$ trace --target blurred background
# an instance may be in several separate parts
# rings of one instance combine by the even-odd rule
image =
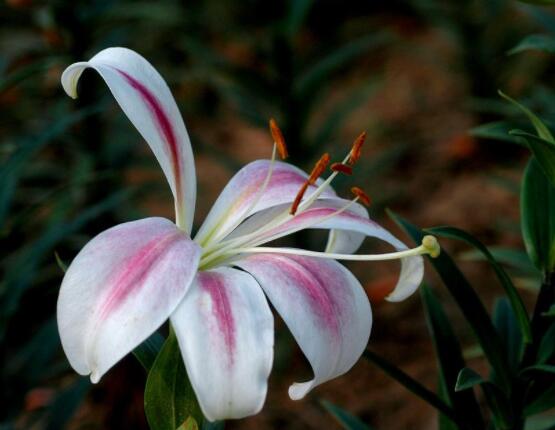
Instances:
[[[524,101],[549,123],[555,115],[555,94],[553,90],[555,11],[510,0],[390,0],[386,2],[343,0],[242,1],[76,1],[2,0],[0,14],[0,429],[147,429],[142,404],[145,373],[133,356],[127,357],[94,386],[71,370],[61,349],[55,321],[56,300],[63,269],[90,238],[115,224],[147,216],[173,217],[173,200],[159,167],[140,137],[116,105],[101,79],[92,72],[84,74],[77,102],[64,95],[59,81],[62,70],[73,62],[87,59],[106,46],[127,46],[144,55],[167,79],[187,124],[195,153],[198,177],[197,228],[225,183],[246,162],[270,156],[272,143],[267,128],[268,119],[275,116],[283,131],[294,163],[306,169],[325,151],[342,158],[359,132],[368,131],[368,140],[353,178],[339,178],[335,188],[346,197],[352,184],[363,187],[372,198],[371,216],[402,237],[385,213],[387,207],[423,227],[449,223],[470,232],[486,242],[512,271],[518,285],[526,292],[538,277],[523,254],[518,221],[518,183],[528,153],[504,132],[517,122],[513,109],[497,96],[498,88]],[[225,425],[232,429],[308,429],[339,428],[319,403],[326,398],[378,429],[434,429],[437,421],[435,411],[362,358],[351,372],[315,390],[307,399],[295,403],[287,397],[287,385],[311,372],[282,322],[278,320],[275,363],[266,404],[260,415]],[[399,305],[382,301],[395,282],[398,268],[395,263],[350,265],[370,295],[375,315],[370,347],[434,390],[438,373],[418,294]],[[489,304],[500,291],[488,267],[462,246],[444,240]],[[481,366],[467,327],[439,288],[474,368]],[[313,249],[322,248],[323,236],[313,232],[291,239]],[[380,244],[367,243],[365,251],[381,250]]]

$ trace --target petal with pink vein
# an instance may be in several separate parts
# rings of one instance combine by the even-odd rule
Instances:
[[[267,393],[267,381],[273,361],[273,316],[263,292],[252,276],[242,271],[225,267],[199,273],[190,290],[178,308],[170,318],[178,339],[189,377],[204,415],[210,420],[246,417],[258,413],[262,407]]]
[[[225,229],[234,224],[246,211],[258,196],[258,192],[262,186],[267,175],[270,164],[270,160],[257,160],[243,167],[228,183],[216,201],[195,238],[198,243],[202,243],[220,229]],[[296,167],[286,163],[277,161],[274,165],[271,179],[265,191],[260,195],[260,199],[252,210],[251,215],[268,208],[282,204],[291,204],[299,190],[308,177],[306,173]],[[321,198],[332,198],[337,195],[329,186],[322,194]],[[310,186],[305,194],[306,198],[315,190],[315,186]]]
[[[367,345],[371,328],[372,316],[369,301],[362,287],[353,275],[337,261],[296,256],[286,256],[275,254],[256,254],[235,262],[234,264],[250,273],[259,282],[270,301],[287,325],[313,368],[314,379],[307,382],[293,384],[288,391],[292,399],[301,399],[315,386],[345,373],[356,363]]]
[[[149,218],[122,224],[107,230],[92,239],[73,260],[64,277],[59,295],[57,309],[58,326],[63,348],[73,368],[82,375],[91,374],[91,380],[96,383],[104,373],[123,357],[152,334],[169,317],[186,293],[196,272],[200,256],[200,248],[187,235],[168,220],[161,218]]]
[[[196,194],[196,181],[193,155],[188,134],[176,103],[165,81],[149,62],[137,53],[125,48],[109,48],[100,52],[87,62],[74,63],[65,70],[62,76],[62,84],[67,94],[74,98],[77,98],[77,83],[85,68],[94,68],[103,78],[122,109],[152,149],[162,168],[169,183],[175,199],[177,222],[179,226],[190,232],[193,220]]]
[[[334,199],[323,199],[316,202],[307,210],[298,214],[287,222],[259,236],[260,244],[265,243],[265,240],[275,239],[306,228],[323,229],[331,230],[326,252],[352,253],[358,249],[365,237],[372,237],[385,241],[399,251],[406,250],[407,246],[385,229],[369,218],[368,214],[365,208],[357,204],[350,206],[348,210],[337,214],[336,212],[350,202],[336,198]],[[398,281],[394,289],[386,299],[393,302],[402,301],[414,293],[422,282],[424,271],[424,262],[421,256],[401,258],[401,269]],[[231,236],[235,237],[253,232],[267,224],[278,213],[286,209],[284,205],[262,211],[243,223]]]

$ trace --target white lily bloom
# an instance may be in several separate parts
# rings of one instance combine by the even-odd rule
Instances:
[[[145,340],[169,319],[175,331],[186,368],[203,413],[210,420],[245,417],[259,412],[266,398],[267,382],[273,361],[274,325],[268,299],[284,320],[313,368],[314,380],[292,384],[289,391],[291,399],[301,399],[313,387],[347,372],[360,357],[368,342],[372,320],[370,304],[359,282],[337,259],[364,260],[401,259],[400,279],[387,300],[402,301],[417,289],[423,277],[422,254],[439,252],[437,242],[429,236],[420,247],[410,249],[370,219],[366,210],[357,202],[340,199],[329,185],[338,172],[333,172],[327,180],[309,181],[306,173],[291,165],[274,159],[281,148],[278,137],[271,160],[256,160],[239,171],[226,186],[194,238],[191,234],[196,194],[195,166],[189,138],[182,117],[165,81],[143,57],[126,48],[110,48],[100,52],[89,61],[72,64],[62,74],[62,85],[69,96],[77,98],[77,83],[84,69],[93,68],[102,76],[121,108],[149,145],[164,171],[175,200],[176,222],[156,217],[124,223],[100,233],[79,252],[65,274],[58,299],[57,318],[62,345],[72,367],[95,382],[123,357]],[[326,252],[260,246],[275,239],[306,228],[330,229],[330,236]],[[367,235],[390,243],[398,252],[380,255],[353,255]],[[289,210],[301,187],[307,192],[293,214]]]

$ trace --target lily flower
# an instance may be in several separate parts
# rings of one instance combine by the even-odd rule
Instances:
[[[87,67],[99,72],[124,112],[148,144],[162,167],[174,197],[176,222],[156,216],[117,225],[95,236],[75,257],[63,278],[57,306],[57,321],[63,348],[74,370],[96,382],[123,357],[149,337],[168,319],[176,334],[186,369],[204,415],[210,420],[245,417],[259,412],[263,405],[273,359],[274,321],[268,300],[280,314],[313,368],[313,380],[293,383],[288,392],[292,399],[302,399],[313,387],[347,372],[363,353],[370,336],[372,314],[368,298],[354,275],[336,260],[358,260],[369,261],[401,259],[400,279],[387,300],[402,301],[417,289],[423,277],[423,254],[437,254],[440,248],[433,237],[426,237],[421,246],[411,249],[370,219],[367,210],[357,202],[367,200],[363,192],[356,187],[354,200],[342,200],[329,185],[339,173],[349,173],[360,154],[362,135],[341,163],[336,164],[325,181],[318,178],[326,169],[326,160],[321,161],[310,175],[276,158],[287,154],[280,128],[271,120],[274,145],[271,159],[254,161],[240,170],[224,188],[193,240],[191,236],[196,195],[195,163],[187,131],[175,101],[165,81],[147,60],[127,48],[108,48],[88,60],[70,65],[62,75],[62,85],[67,94],[76,99],[78,79]],[[265,246],[270,242],[303,229],[329,229],[329,241],[324,252]],[[397,251],[380,255],[353,255],[367,235],[390,243]]]

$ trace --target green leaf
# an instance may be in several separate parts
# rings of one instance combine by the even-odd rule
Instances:
[[[459,428],[454,421],[441,412],[438,415],[438,426],[439,430],[459,430]],[[441,372],[438,372],[438,397],[447,404],[449,403],[449,397],[447,393],[447,388],[444,380],[442,376]]]
[[[549,317],[555,317],[555,304],[553,304],[548,311],[543,313],[542,316]]]
[[[531,328],[528,314],[520,296],[517,291],[510,278],[504,270],[495,259],[486,246],[485,246],[476,238],[464,231],[454,227],[443,226],[424,230],[432,234],[459,240],[464,242],[472,246],[481,252],[486,258],[494,270],[509,300],[514,313],[517,318],[520,330],[525,343],[530,343],[532,340]]]
[[[159,353],[163,346],[164,342],[163,336],[159,333],[155,332],[147,339],[140,345],[133,350],[133,353],[137,359],[141,364],[147,372],[151,369]]]
[[[553,36],[545,34],[534,34],[527,36],[523,39],[513,48],[508,52],[508,55],[512,55],[518,53],[528,50],[537,50],[546,52],[551,53],[555,53],[555,39]]]
[[[341,408],[325,400],[322,400],[321,403],[324,408],[331,414],[344,429],[349,430],[371,430],[371,428],[362,422],[360,419]]]
[[[462,391],[467,390],[477,385],[481,387],[489,407],[491,409],[496,429],[512,429],[514,418],[512,411],[512,407],[509,400],[499,388],[494,384],[485,380],[477,373],[473,370],[468,368],[463,368],[460,372],[457,378],[457,382],[456,391]]]
[[[458,373],[455,389],[457,392],[465,390],[471,388],[476,385],[484,382],[483,378],[477,373],[473,370],[465,367]]]
[[[175,334],[171,332],[155,360],[149,372],[146,384],[144,398],[146,416],[151,430],[161,430],[176,429],[186,421],[189,417],[193,417],[197,422],[202,422],[203,417],[192,387],[189,382]]]
[[[495,260],[525,275],[536,277],[541,275],[541,272],[534,266],[525,250],[500,247],[488,247]],[[482,253],[472,250],[461,254],[462,258],[472,260],[484,260],[485,258]]]
[[[530,258],[538,268],[544,272],[551,272],[555,265],[555,187],[549,182],[535,159],[531,159],[528,164],[524,173],[521,195],[521,224],[523,240]]]
[[[527,416],[534,415],[555,407],[555,383],[552,383],[548,388],[536,397],[528,401],[524,409],[524,415]]]
[[[552,358],[555,353],[555,322],[549,328],[542,337],[538,351],[537,358],[538,363],[546,363]]]
[[[440,303],[430,288],[423,284],[420,290],[430,334],[433,342],[437,357],[440,373],[445,383],[446,393],[453,407],[458,422],[466,422],[471,423],[474,428],[481,428],[483,423],[479,407],[472,391],[460,393],[455,391],[458,374],[460,370],[465,367],[462,351],[448,319]]]
[[[400,369],[372,351],[368,349],[362,354],[364,358],[370,361],[381,369],[387,374],[398,382],[411,392],[425,401],[435,408],[451,420],[455,420],[456,417],[452,408],[443,400],[434,393],[422,385]]]
[[[480,299],[465,277],[447,253],[443,250],[437,258],[428,259],[439,275],[463,314],[466,320],[471,327],[484,353],[494,370],[500,385],[506,393],[510,390],[512,377],[506,357],[506,352],[502,342],[490,319],[488,314]],[[424,232],[400,217],[389,211],[390,215],[395,222],[408,233],[416,243],[420,244],[424,236]]]
[[[551,181],[551,185],[555,185],[555,144],[529,133],[518,130],[513,130],[510,134],[525,139],[528,145],[528,147],[534,156],[546,176]]]
[[[518,323],[507,297],[503,297],[496,300],[494,308],[493,317],[494,326],[499,334],[507,352],[507,359],[510,366],[513,371],[516,371],[520,364],[524,350],[523,345],[521,332],[519,330]]]
[[[472,128],[469,132],[472,136],[485,139],[490,139],[522,145],[521,140],[514,137],[509,134],[510,130],[514,129],[514,124],[510,122],[504,121],[497,121],[499,122],[486,123]]]
[[[547,127],[543,123],[533,112],[526,107],[507,95],[502,92],[503,91],[498,91],[499,95],[511,103],[521,111],[525,114],[532,123],[537,132],[539,137],[550,142],[555,143],[555,141],[551,133]]]

